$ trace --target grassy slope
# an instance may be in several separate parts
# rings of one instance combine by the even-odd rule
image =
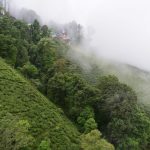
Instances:
[[[58,108],[48,100],[40,93],[33,87],[22,77],[0,59],[0,119],[2,119],[8,112],[20,118],[21,119],[27,119],[31,125],[31,134],[37,139],[36,143],[39,144],[41,140],[42,140],[46,137],[48,137],[51,141],[51,143],[52,149],[56,150],[70,150],[70,148],[73,150],[72,145],[76,150],[78,136],[78,132],[74,126],[72,124],[64,115],[61,109]]]

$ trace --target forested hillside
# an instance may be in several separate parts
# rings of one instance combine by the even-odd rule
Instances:
[[[93,74],[97,75],[96,83],[90,81],[95,76],[86,76],[78,62],[72,61],[66,57],[73,45],[65,40],[52,35],[53,29],[45,25],[41,26],[37,19],[31,24],[18,20],[6,13],[0,15],[0,57],[2,58],[0,61],[0,105],[1,109],[0,114],[0,148],[8,150],[32,149],[47,150],[74,150],[113,150],[114,146],[118,150],[150,150],[150,118],[149,113],[144,110],[137,102],[137,96],[133,89],[127,85],[120,82],[117,77],[111,75],[103,76],[101,72],[96,73],[96,69],[93,69]],[[76,36],[77,39],[74,39],[76,45],[80,45],[81,36]]]

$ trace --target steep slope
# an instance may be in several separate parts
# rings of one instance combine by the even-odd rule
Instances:
[[[71,122],[65,117],[62,110],[58,108],[48,100],[40,93],[33,87],[22,77],[0,59],[0,115],[0,123],[3,119],[3,124],[8,113],[15,117],[15,118],[19,118],[19,120],[28,120],[31,126],[30,130],[29,130],[31,134],[35,139],[36,146],[31,148],[33,149],[37,149],[37,147],[41,142],[41,141],[45,139],[49,139],[50,141],[50,146],[52,150],[69,150],[78,149],[78,141],[77,141],[79,133],[78,132]],[[0,139],[0,150],[4,146]],[[2,136],[1,132],[0,134],[0,138],[4,138]]]

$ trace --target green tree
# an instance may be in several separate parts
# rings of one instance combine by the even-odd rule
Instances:
[[[25,23],[19,20],[14,20],[13,26],[15,26],[18,30],[20,33],[20,37],[17,37],[24,40],[25,40],[29,42],[31,42],[30,31],[30,30],[29,26]]]
[[[100,131],[96,130],[92,130],[91,132],[87,134],[83,134],[81,137],[81,150],[114,150],[114,146],[106,141],[106,140],[101,138],[102,133],[101,135]]]
[[[32,40],[35,44],[39,42],[41,38],[40,32],[41,34],[41,30],[40,27],[41,29],[39,22],[36,20],[34,20],[33,24],[31,26],[31,32],[30,30]]]
[[[78,75],[73,73],[56,73],[54,77],[49,79],[47,89],[47,93],[49,98],[54,100],[55,103],[61,105],[63,108],[67,113],[70,116],[74,119],[76,120],[84,108],[85,106],[94,104],[97,100],[99,97],[100,91],[93,87],[88,85],[85,80],[82,79],[81,76]]]
[[[105,134],[110,141],[119,149],[118,146],[120,147],[121,145],[121,149],[125,150],[131,147],[136,150],[136,147],[139,147],[139,149],[144,149],[148,146],[148,142],[150,135],[150,120],[147,116],[137,104],[137,98],[135,93],[131,88],[124,84],[120,83],[116,77],[112,76],[108,76],[106,77],[102,77],[99,85],[98,86],[100,89],[102,93],[101,97],[101,101],[100,101],[95,105],[96,109],[95,108],[96,120],[100,128]],[[124,142],[126,141],[131,141],[129,142]]]
[[[12,20],[7,16],[3,16],[1,17],[0,18],[0,34],[9,35],[10,35],[11,28],[12,22]]]
[[[5,59],[7,63],[12,64],[10,65],[14,66],[16,62],[17,50],[16,44],[16,40],[10,36],[5,36],[7,35],[0,34],[0,56]]]
[[[0,149],[7,150],[26,150],[32,147],[32,146],[34,142],[34,138],[30,135],[29,131],[30,125],[28,121],[26,120],[19,120],[15,117],[10,114],[7,114],[4,118],[0,120],[0,140],[1,142]]]
[[[46,71],[52,66],[55,59],[55,48],[53,46],[53,41],[47,38],[43,38],[43,40],[42,38],[38,44],[37,56],[35,61],[35,65],[42,71]]]
[[[89,133],[91,131],[95,129],[97,129],[97,124],[94,119],[95,118],[90,118],[85,122],[84,126],[85,130],[85,133]]]
[[[1,17],[0,18],[0,34],[3,34],[8,36],[9,35],[13,38],[19,39],[20,37],[20,31],[13,25],[14,23],[14,18],[13,18],[9,16],[5,15]]]
[[[22,46],[21,48],[20,46],[20,50],[19,48],[17,55],[16,62],[15,66],[17,67],[21,67],[25,65],[29,60],[28,52],[26,48]]]
[[[138,150],[142,149],[140,148],[138,140],[131,138],[124,138],[122,142],[121,142],[117,148],[117,150],[121,150],[120,149],[124,150],[128,149],[129,150]]]
[[[51,32],[48,27],[49,26],[45,25],[41,27],[41,36],[42,38],[46,37],[50,37]]]
[[[85,123],[86,123],[88,119],[93,118],[94,118],[94,112],[93,108],[92,108],[88,106],[86,107],[85,107],[78,117],[77,120],[77,122],[81,131],[84,132],[85,130],[84,125],[85,127]]]
[[[106,127],[108,123],[112,118],[112,114],[124,117],[126,116],[128,119],[128,116],[133,109],[132,108],[137,102],[137,98],[135,93],[131,88],[124,84],[120,83],[118,79],[114,76],[106,76],[102,77],[101,78],[99,82],[98,87],[101,91],[101,97],[99,102],[95,103],[95,107],[97,116],[97,120],[99,120],[102,128],[102,126]],[[124,113],[121,112],[124,111]],[[126,114],[126,115],[124,114],[125,112]]]
[[[36,65],[36,60],[38,53],[38,49],[37,45],[33,44],[31,44],[29,50],[29,54],[28,52],[30,62],[35,65]]]
[[[51,150],[50,146],[50,142],[46,140],[42,140],[39,146],[38,150]]]
[[[30,78],[35,78],[38,74],[38,69],[33,65],[29,63],[27,63],[21,68],[19,68],[21,72],[22,72],[25,77]]]

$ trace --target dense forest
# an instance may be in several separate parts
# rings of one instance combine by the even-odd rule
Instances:
[[[31,24],[24,21],[16,19],[7,13],[2,13],[3,11],[1,7],[0,14],[0,100],[0,150],[88,150],[150,150],[150,114],[141,105],[137,103],[137,96],[133,89],[124,83],[121,83],[117,77],[111,75],[105,76],[93,66],[93,75],[85,75],[82,70],[82,67],[77,63],[68,59],[66,55],[74,45],[80,44],[83,35],[78,34],[73,38],[73,42],[67,42],[53,35],[54,29],[50,28],[46,25],[41,26],[37,19]]]

